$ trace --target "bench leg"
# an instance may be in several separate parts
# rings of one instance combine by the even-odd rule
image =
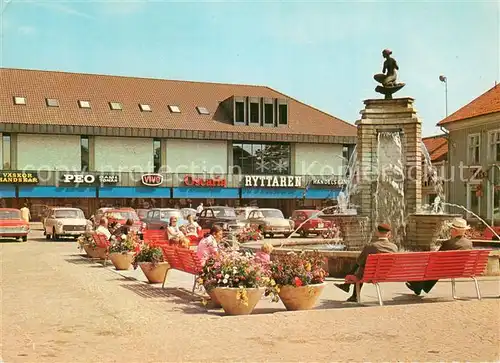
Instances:
[[[479,287],[477,279],[474,277],[471,278],[474,280],[477,296],[478,300],[481,300],[481,296]]]
[[[451,280],[452,290],[452,295],[453,299],[457,299],[456,292],[456,288],[455,279],[452,278]]]
[[[380,306],[383,306],[383,302],[381,292],[380,287],[378,283],[375,283],[375,284],[377,291],[379,303]]]
[[[168,272],[170,269],[171,268],[167,268],[167,271],[166,269],[162,285],[162,289],[163,289],[165,284]]]
[[[197,284],[197,277],[198,276],[194,275],[194,281],[192,289],[192,290],[193,295]]]
[[[360,283],[358,282],[356,282],[355,287],[356,299],[358,303],[361,303],[360,286]]]

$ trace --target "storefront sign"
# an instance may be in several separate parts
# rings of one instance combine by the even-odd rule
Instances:
[[[297,188],[302,186],[302,176],[245,176],[244,183],[244,187],[282,187]]]
[[[37,173],[14,172],[0,172],[0,183],[3,184],[39,184],[39,179]]]
[[[160,186],[163,182],[163,175],[159,174],[143,174],[141,178],[143,184],[147,186]]]
[[[216,176],[213,178],[206,178],[208,179],[198,178],[190,175],[186,175],[184,178],[184,184],[187,186],[198,186],[219,187],[226,187],[227,183],[226,179]]]
[[[347,180],[339,179],[313,179],[310,184],[315,185],[334,186],[343,186],[347,184],[346,181]]]
[[[101,175],[85,174],[64,174],[62,177],[62,183],[81,184],[93,184],[97,182],[101,184],[115,184],[119,182],[119,175],[109,175],[105,174]]]

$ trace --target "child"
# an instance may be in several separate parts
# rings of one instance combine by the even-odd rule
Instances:
[[[256,253],[256,257],[255,255],[256,260],[265,265],[268,265],[270,262],[270,255],[274,248],[273,247],[270,243],[266,242],[262,246],[260,251]]]

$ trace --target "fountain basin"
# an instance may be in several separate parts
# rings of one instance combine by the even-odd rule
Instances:
[[[355,251],[360,250],[371,240],[371,232],[368,217],[349,214],[325,214],[321,216],[322,219],[332,221],[340,230],[340,234],[347,251]]]
[[[457,214],[430,214],[418,213],[410,215],[406,227],[406,237],[403,241],[402,247],[406,250],[411,251],[431,251],[436,249],[438,239],[442,233],[446,222],[462,215]]]

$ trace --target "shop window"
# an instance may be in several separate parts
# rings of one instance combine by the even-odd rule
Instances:
[[[11,136],[8,134],[3,134],[2,141],[2,169],[5,170],[10,170],[11,168]]]
[[[276,143],[233,143],[233,173],[240,174],[289,175],[291,172],[290,166],[291,162],[291,149],[290,144]]]
[[[160,170],[162,161],[161,154],[161,141],[158,139],[154,139],[153,142],[153,148],[154,168],[154,172],[156,173]]]
[[[500,162],[500,130],[496,130],[489,133],[489,160],[492,162]]]
[[[480,162],[480,134],[472,134],[468,136],[468,159],[469,165],[478,165]]]
[[[89,140],[88,136],[81,136],[80,142],[81,150],[81,170],[84,171],[88,171],[89,169],[89,161],[90,157],[89,146]]]

